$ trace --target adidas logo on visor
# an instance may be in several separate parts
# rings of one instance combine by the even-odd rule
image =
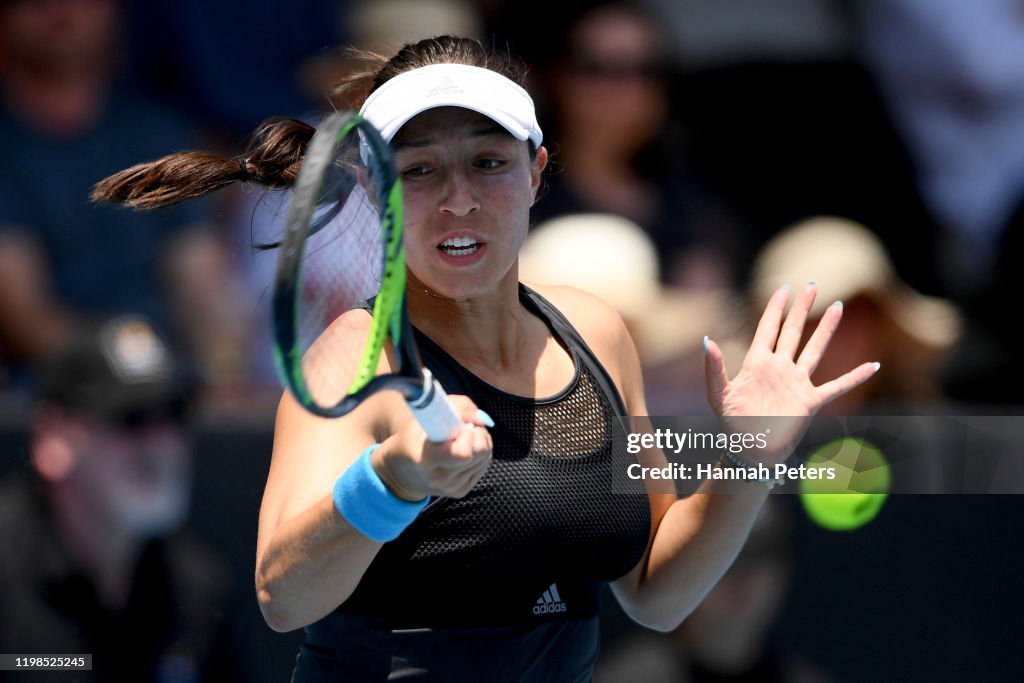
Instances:
[[[426,95],[426,97],[430,97],[442,95],[456,94],[460,94],[464,92],[463,88],[457,85],[450,77],[446,76],[439,81],[433,87]]]
[[[534,615],[562,613],[567,612],[567,607],[566,603],[562,601],[556,586],[553,582],[549,587],[537,601],[532,610]]]

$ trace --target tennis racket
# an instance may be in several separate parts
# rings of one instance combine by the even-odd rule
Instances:
[[[442,442],[459,434],[463,424],[450,405],[442,387],[422,365],[409,321],[405,295],[406,270],[403,240],[403,195],[388,145],[373,126],[353,112],[336,112],[326,117],[309,142],[296,180],[281,242],[273,299],[275,357],[283,383],[303,407],[322,418],[346,415],[374,392],[398,390],[431,441]],[[372,321],[368,333],[355,333],[346,312],[372,301]],[[393,372],[377,374],[382,352],[390,339],[394,350]]]

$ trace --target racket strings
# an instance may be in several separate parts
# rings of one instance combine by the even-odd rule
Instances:
[[[381,200],[372,201],[370,193],[377,190],[365,180],[375,175],[362,169],[355,133],[351,133],[340,142],[334,161],[326,166],[317,204],[305,242],[296,301],[296,319],[300,347],[303,354],[302,371],[314,403],[326,407],[338,403],[348,392],[356,375],[367,339],[339,321],[348,312],[363,306],[380,292],[383,280],[385,259],[381,213],[376,209]]]

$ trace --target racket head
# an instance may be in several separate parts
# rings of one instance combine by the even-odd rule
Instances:
[[[274,351],[281,380],[301,406],[321,417],[336,417],[347,414],[371,394],[386,389],[399,390],[409,401],[421,396],[424,384],[421,362],[412,339],[405,299],[406,268],[402,238],[403,222],[401,188],[389,146],[373,126],[353,112],[335,112],[324,119],[309,142],[293,190],[281,243],[274,289]],[[392,373],[378,374],[379,361],[388,339],[393,343]],[[374,311],[364,334],[366,320],[351,317],[370,300]]]

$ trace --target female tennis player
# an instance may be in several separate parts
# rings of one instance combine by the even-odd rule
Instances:
[[[636,485],[636,495],[612,495],[611,423],[615,416],[646,414],[638,356],[618,314],[597,299],[570,288],[529,289],[518,281],[517,261],[548,155],[518,64],[470,40],[443,36],[407,46],[344,83],[340,93],[389,140],[404,189],[409,309],[424,363],[449,391],[465,426],[454,439],[431,443],[396,392],[374,394],[345,418],[315,418],[287,394],[279,404],[273,457],[260,515],[256,576],[258,599],[267,623],[276,631],[307,630],[292,680],[587,681],[598,653],[598,593],[607,583],[631,618],[654,629],[672,629],[695,607],[735,558],[769,489],[746,481],[747,491],[729,494],[713,479],[685,500]],[[841,317],[841,305],[832,305],[801,351],[798,347],[816,288],[809,284],[797,290],[790,314],[784,315],[790,292],[783,286],[771,296],[740,371],[730,380],[718,345],[705,342],[709,404],[719,416],[811,416],[824,404],[868,379],[878,368],[870,362],[818,387],[809,379]],[[150,205],[183,199],[236,180],[254,180],[274,187],[290,184],[312,130],[294,121],[262,131],[262,144],[238,164],[228,159],[190,157],[188,170],[164,175]],[[370,312],[358,309],[344,314],[335,329],[360,341],[370,326]],[[643,464],[665,463],[662,453],[651,448],[638,456]],[[782,451],[759,458],[782,461]]]

